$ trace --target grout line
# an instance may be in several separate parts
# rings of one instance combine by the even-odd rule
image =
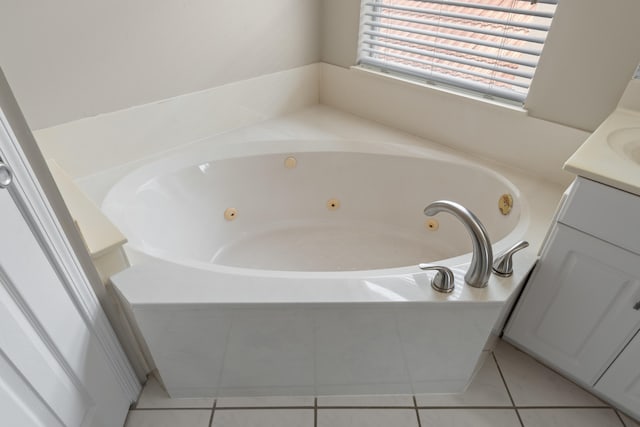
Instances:
[[[216,407],[217,412],[218,411],[241,410],[262,410],[267,409],[265,410],[271,409],[284,410],[307,409],[315,409],[315,406],[310,406],[306,405],[304,406],[250,406],[244,407],[240,406],[236,407]]]
[[[627,425],[622,418],[622,417],[618,410],[614,409],[614,413],[615,412],[623,427],[627,427]]]
[[[249,410],[272,409],[286,410],[305,409],[322,410],[329,409],[333,410],[338,409],[388,409],[392,410],[399,409],[414,409],[416,406],[366,406],[362,405],[346,406],[310,406],[254,406],[240,407],[242,406],[234,407],[216,407],[216,410],[220,411],[235,410]],[[159,409],[184,409],[182,408],[156,408]],[[208,409],[206,408],[188,408],[191,409]],[[443,407],[440,409],[451,408],[453,407]],[[153,408],[149,409],[153,411]]]
[[[314,399],[314,427],[317,427],[318,419],[318,407],[317,402],[318,400],[316,396]]]
[[[521,417],[518,409],[515,404],[515,402],[507,384],[506,380],[494,352],[492,351],[491,350],[491,355],[494,360],[500,376],[506,389],[508,395],[511,402],[513,406],[518,419],[520,423],[521,427],[525,427],[523,421]]]
[[[421,427],[421,422],[418,408],[417,401],[415,395],[412,396],[413,400],[415,409],[418,425],[418,427]]]
[[[616,415],[620,421],[623,427],[626,427],[626,424],[622,418],[619,412],[615,409],[614,410],[614,411]]]
[[[140,408],[132,409],[129,411],[135,412],[164,411],[171,411],[169,410],[178,411],[183,410],[190,411],[201,410],[199,411],[206,410],[211,410],[211,407],[159,407],[155,408]]]
[[[500,409],[504,410],[507,409],[517,409],[513,406],[418,406],[418,409],[440,410],[455,409],[489,409],[493,410]]]
[[[519,406],[516,408],[521,409],[611,409],[615,411],[615,408],[607,406]]]
[[[516,407],[515,402],[512,395],[505,378],[499,363],[493,351],[491,351],[491,355],[495,363],[506,390],[513,407]]]
[[[419,409],[444,410],[449,409],[611,409],[615,411],[616,408],[599,406],[517,406],[493,405],[489,406],[457,405],[429,406],[431,405],[399,406],[375,406],[356,405],[352,406],[250,406],[244,407],[240,406],[236,407],[215,407],[214,409],[218,411],[245,410],[267,410],[271,409],[280,410],[294,410],[298,409],[315,410],[315,411],[328,409],[332,410],[347,409],[383,409],[396,410]],[[196,410],[212,410],[213,408],[209,407],[158,407],[154,408],[145,408],[129,409],[133,412],[181,410],[193,411]]]
[[[524,410],[533,409],[613,409],[613,408],[598,406],[418,406],[419,409],[431,409],[435,410],[448,409],[512,409],[526,409]]]
[[[214,399],[213,404],[211,409],[211,413],[209,421],[209,427],[212,427],[215,410],[216,409],[217,399]]]
[[[416,406],[321,406],[317,408],[320,410],[331,409],[331,410],[342,409],[385,409],[394,410],[399,409],[397,410],[403,409],[401,410],[414,409]]]

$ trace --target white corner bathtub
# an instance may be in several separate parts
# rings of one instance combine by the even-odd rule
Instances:
[[[528,223],[528,207],[515,186],[489,168],[421,147],[346,141],[262,141],[228,144],[199,145],[137,169],[117,183],[106,196],[102,208],[128,239],[126,250],[134,266],[111,279],[141,333],[166,388],[172,397],[245,395],[449,393],[463,391],[470,380],[491,330],[531,265],[516,265],[516,274],[508,279],[492,276],[488,288],[478,289],[464,285],[463,278],[470,259],[470,238],[462,224],[446,212],[429,219],[422,212],[431,201],[446,199],[458,202],[476,214],[487,228],[495,254],[523,237]],[[440,294],[430,287],[431,274],[419,270],[416,264],[427,262],[453,268],[457,286],[452,294]],[[504,216],[497,207],[503,193],[513,196],[513,210]]]

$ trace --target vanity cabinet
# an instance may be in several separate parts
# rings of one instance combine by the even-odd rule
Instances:
[[[640,413],[640,333],[638,333],[596,384],[595,388],[601,395],[606,396],[630,414],[635,414],[637,418]]]
[[[505,330],[505,338],[584,386],[591,387],[614,402],[620,402],[630,412],[640,417],[640,333],[640,311],[638,305],[640,301],[640,197],[579,177],[568,190],[540,254],[540,258]],[[636,404],[627,403],[635,400]]]

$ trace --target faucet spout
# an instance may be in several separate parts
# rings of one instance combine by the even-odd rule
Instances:
[[[491,274],[491,269],[493,261],[493,256],[491,244],[486,230],[476,215],[461,205],[457,203],[445,200],[440,200],[429,204],[424,210],[424,214],[428,216],[433,216],[441,212],[448,212],[462,222],[471,236],[473,250],[471,262],[468,270],[465,276],[465,281],[469,286],[481,288],[487,286],[488,281]]]

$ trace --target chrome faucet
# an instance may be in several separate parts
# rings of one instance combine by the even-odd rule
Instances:
[[[493,260],[492,247],[486,230],[478,218],[470,211],[461,205],[457,203],[445,200],[441,200],[429,204],[424,210],[424,214],[428,216],[433,216],[441,212],[448,212],[461,221],[465,226],[471,236],[473,250],[471,262],[468,270],[465,276],[465,281],[469,286],[480,288],[486,287],[490,276]]]
[[[525,248],[529,246],[529,243],[526,241],[519,241],[511,247],[504,252],[498,255],[494,261],[492,271],[493,269],[493,273],[501,277],[508,277],[512,276],[513,272],[513,265],[512,258],[514,253]]]

